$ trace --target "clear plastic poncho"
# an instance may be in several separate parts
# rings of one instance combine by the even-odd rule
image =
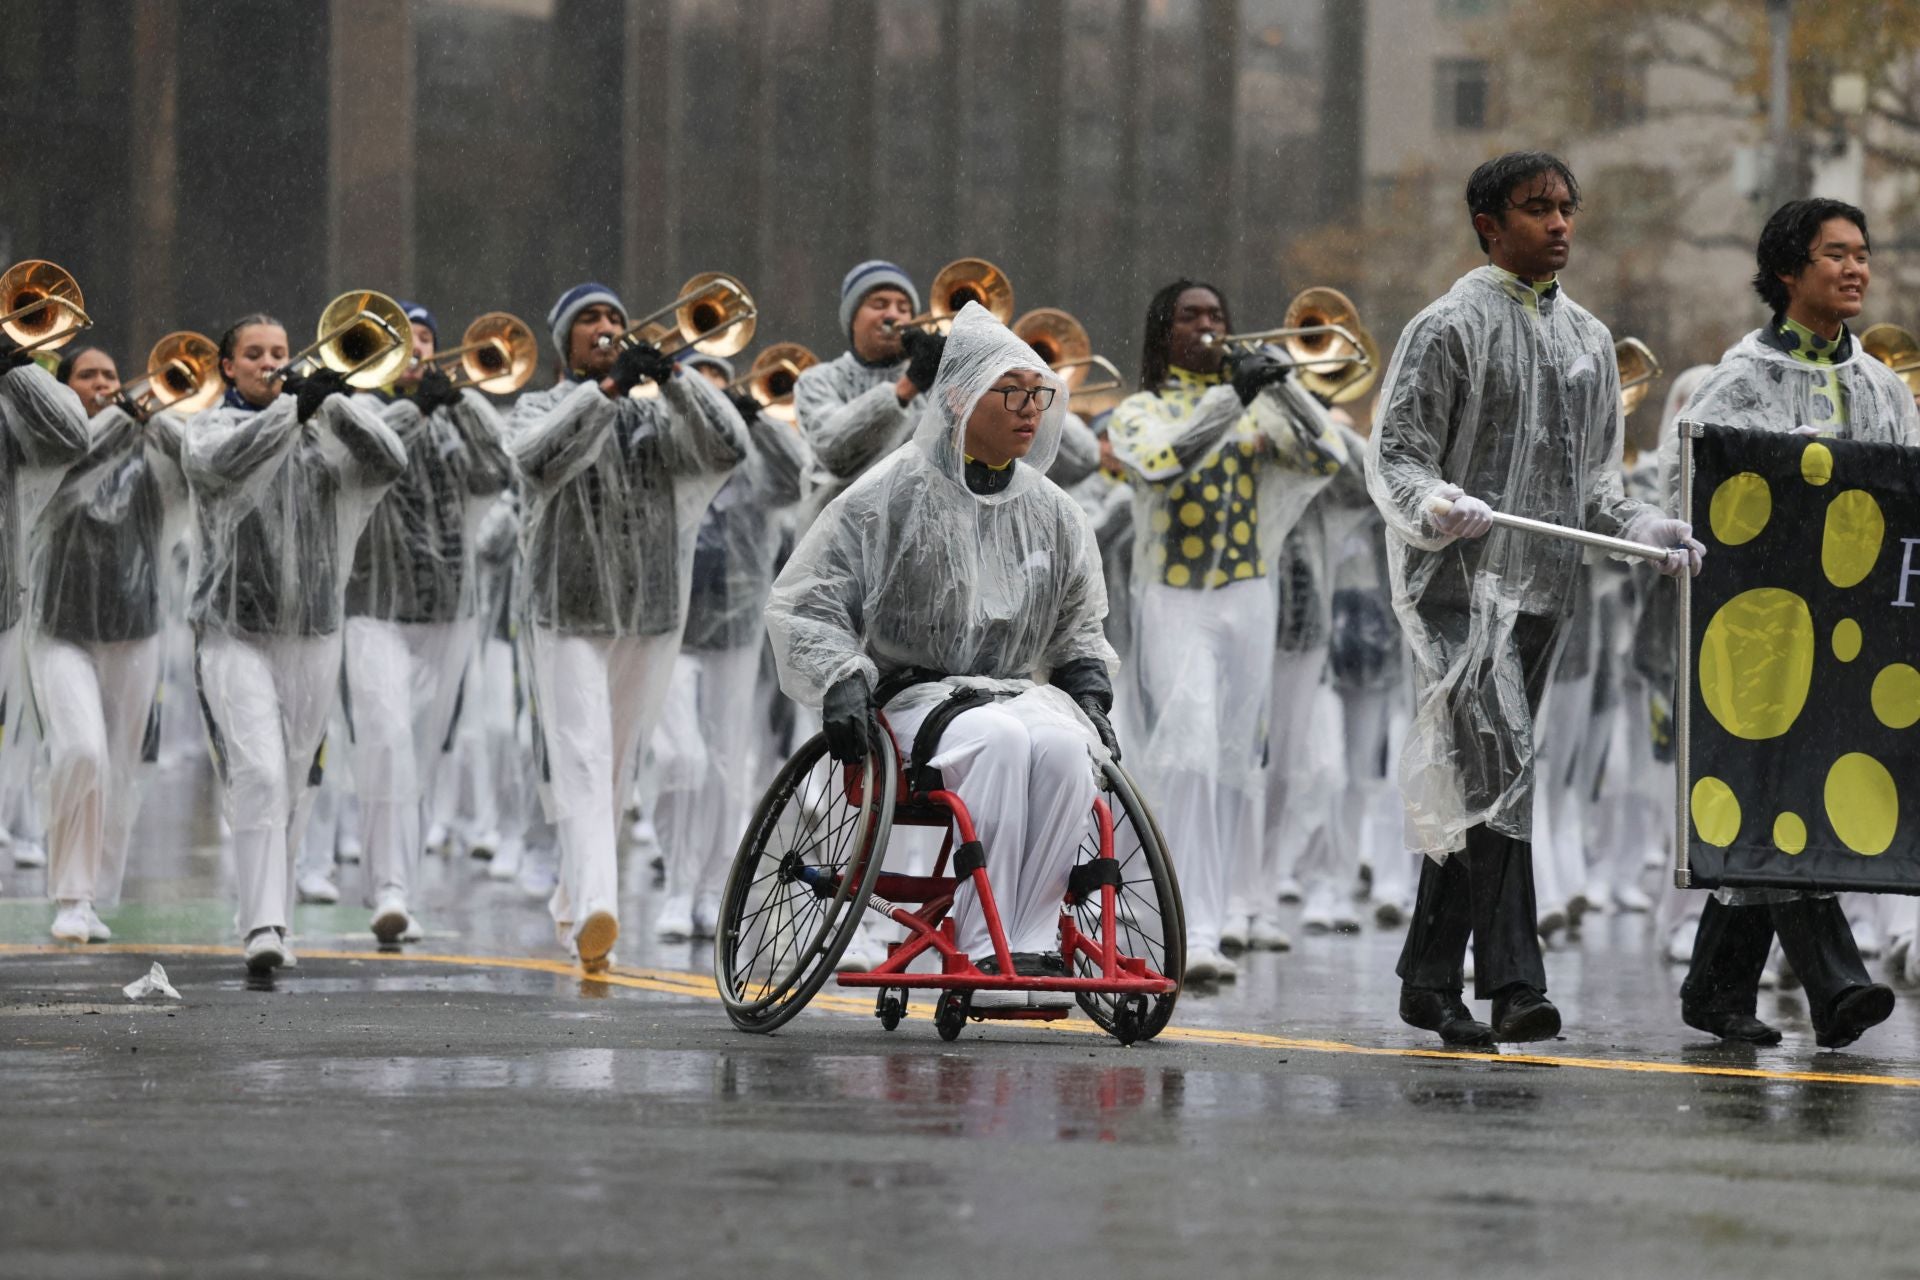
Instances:
[[[0,373],[0,631],[19,623],[25,607],[25,585],[32,580],[27,571],[28,537],[69,466],[85,457],[91,440],[88,418],[78,395],[37,364],[30,363]]]
[[[1920,438],[1920,418],[1910,389],[1886,364],[1866,353],[1854,339],[1848,359],[1831,364],[1810,364],[1768,343],[1763,330],[1754,330],[1729,349],[1694,394],[1681,416],[1693,421],[1740,429],[1784,432],[1808,425],[1845,439],[1912,445]],[[1814,394],[1817,381],[1830,378],[1838,381],[1846,403],[1845,423],[1836,425],[1818,416],[1826,407]],[[1662,446],[1667,456],[1677,458],[1677,431]],[[1675,465],[1667,473],[1678,477]]]
[[[186,434],[185,464],[196,528],[191,619],[198,630],[264,636],[324,636],[341,630],[345,591],[355,546],[370,512],[408,463],[403,444],[379,416],[346,394],[330,394],[305,424],[297,420],[295,396],[283,393],[261,410],[229,402],[206,410],[191,421]]]
[[[1078,504],[1044,476],[1054,459],[1067,409],[1065,385],[1021,341],[976,303],[957,316],[912,444],[876,466],[821,512],[776,581],[765,615],[785,693],[803,704],[818,708],[827,690],[846,676],[861,675],[873,690],[892,673],[915,667],[1012,691],[1078,659],[1099,659],[1112,671],[1118,662],[1102,631],[1106,598],[1092,526]],[[978,495],[966,484],[964,446],[966,421],[994,381],[1011,369],[1034,370],[1058,393],[1042,417],[1032,449],[1001,492]],[[1077,708],[1057,689],[1062,716],[1080,724]],[[945,696],[939,685],[923,685],[931,697]]]
[[[346,602],[348,616],[368,616],[401,623],[445,623],[472,616],[479,610],[472,550],[479,526],[510,475],[499,414],[482,394],[465,388],[458,403],[423,414],[415,401],[402,397],[382,405],[372,396],[366,400],[399,437],[407,451],[407,467],[371,513],[356,549]]]
[[[509,447],[522,479],[522,597],[533,624],[568,635],[648,636],[672,633],[682,626],[698,524],[728,475],[747,456],[746,428],[734,406],[702,375],[681,371],[668,378],[657,397],[608,399],[597,382],[564,380],[552,388],[523,395],[513,410]]]
[[[805,498],[811,453],[798,428],[761,413],[748,424],[750,454],[715,496],[699,528],[692,565],[692,589],[682,647],[697,651],[729,650],[760,643],[764,634],[763,611],[773,578],[781,531],[780,516]]]
[[[1450,482],[1498,511],[1630,537],[1630,522],[1656,512],[1624,496],[1620,468],[1623,434],[1617,369],[1610,332],[1558,287],[1541,297],[1488,266],[1471,271],[1409,323],[1400,338],[1379,395],[1368,457],[1368,486],[1385,520],[1394,599],[1415,666],[1416,709],[1400,764],[1409,845],[1437,859],[1463,847],[1467,830],[1479,824],[1521,839],[1530,837],[1534,748],[1533,720],[1513,631],[1521,615],[1560,621],[1570,616],[1581,585],[1582,548],[1572,542],[1497,528],[1481,539],[1455,540],[1436,531],[1428,503]]]
[[[42,635],[75,644],[118,643],[158,635],[163,623],[162,582],[187,512],[187,487],[181,463],[186,423],[164,410],[142,424],[116,404],[91,418],[92,440],[86,458],[70,468],[49,500],[32,539],[30,580],[35,584],[35,628]]]

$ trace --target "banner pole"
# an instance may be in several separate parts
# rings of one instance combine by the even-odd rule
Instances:
[[[1541,520],[1494,511],[1490,513],[1491,522],[1496,527],[1546,536],[1572,542],[1615,555],[1657,562],[1666,562],[1676,549],[1658,547]],[[1428,509],[1439,516],[1450,512],[1452,504],[1443,498],[1434,498],[1428,504]]]
[[[1678,889],[1691,889],[1693,878],[1690,865],[1690,723],[1692,678],[1691,635],[1691,574],[1681,574],[1677,579],[1678,600],[1675,645],[1674,705],[1672,709],[1674,728],[1676,796],[1675,810],[1674,883]],[[1693,442],[1700,430],[1699,424],[1685,418],[1678,420],[1680,518],[1691,525],[1694,519],[1693,486]]]

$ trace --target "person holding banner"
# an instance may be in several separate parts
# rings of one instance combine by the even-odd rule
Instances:
[[[1604,326],[1567,296],[1558,275],[1567,263],[1581,192],[1567,164],[1550,154],[1531,152],[1504,155],[1475,169],[1465,191],[1472,224],[1489,264],[1470,272],[1404,329],[1384,382],[1368,457],[1368,487],[1385,520],[1393,597],[1415,664],[1416,709],[1400,762],[1411,846],[1427,854],[1401,960],[1401,1019],[1462,1047],[1547,1039],[1560,1031],[1560,1015],[1548,999],[1536,923],[1530,826],[1537,708],[1578,589],[1582,550],[1573,540],[1495,526],[1497,511],[1673,551],[1660,563],[1672,575],[1698,568],[1703,550],[1688,525],[1624,494],[1619,466],[1624,432],[1612,338]],[[1462,1000],[1464,956],[1470,934],[1474,945],[1476,996],[1492,1000],[1492,1026],[1475,1020]]]
[[[1770,217],[1757,244],[1754,287],[1771,312],[1770,322],[1736,343],[1698,389],[1682,416],[1689,420],[1747,431],[1800,434],[1909,446],[1920,446],[1920,412],[1901,378],[1855,342],[1845,323],[1860,314],[1870,280],[1870,242],[1863,210],[1835,199],[1804,199],[1785,204]],[[1726,1039],[1771,1046],[1782,1033],[1755,1017],[1761,973],[1776,933],[1788,962],[1804,985],[1818,1045],[1841,1048],[1890,1016],[1895,1003],[1891,988],[1871,982],[1840,900],[1832,894],[1777,889],[1722,888],[1703,905],[1689,974],[1681,989],[1681,1015],[1687,1025]]]

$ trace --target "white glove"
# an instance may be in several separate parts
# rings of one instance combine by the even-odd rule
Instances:
[[[1789,434],[1802,437],[1819,437],[1823,432],[1823,428],[1807,424],[1801,424],[1791,429]]]
[[[1669,551],[1667,558],[1656,565],[1660,572],[1671,577],[1679,577],[1683,571],[1696,576],[1700,571],[1706,550],[1705,545],[1693,537],[1691,525],[1679,519],[1655,515],[1636,519],[1625,534],[1629,540]]]
[[[1492,510],[1484,501],[1466,495],[1458,485],[1446,484],[1437,489],[1429,500],[1428,508],[1435,528],[1443,535],[1456,538],[1478,538],[1486,535],[1492,528]]]

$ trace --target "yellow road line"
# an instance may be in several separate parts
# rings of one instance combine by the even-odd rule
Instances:
[[[1534,1053],[1475,1053],[1443,1049],[1359,1045],[1340,1041],[1218,1029],[1172,1026],[1161,1031],[1159,1039],[1186,1043],[1358,1056],[1540,1066],[1617,1072],[1920,1089],[1920,1078],[1859,1073],[1777,1070],[1642,1060],[1559,1056]],[[313,959],[337,959],[499,969],[543,973],[604,985],[717,1001],[720,997],[710,974],[622,965],[600,974],[587,974],[577,963],[555,959],[372,950],[302,950],[299,954]],[[124,943],[88,945],[84,948],[51,944],[0,944],[0,955],[124,954],[239,957],[235,946]],[[874,999],[823,991],[811,1000],[807,1009],[872,1017]],[[1104,1035],[1096,1025],[1080,1019],[1045,1022],[1027,1021],[1015,1025],[1057,1032]],[[907,1008],[910,1017],[931,1017],[933,1005],[918,1001]]]

